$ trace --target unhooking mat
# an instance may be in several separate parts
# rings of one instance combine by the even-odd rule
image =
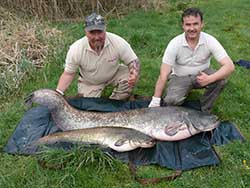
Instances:
[[[245,68],[250,69],[250,61],[240,59],[239,61],[233,62],[236,64]]]
[[[111,149],[105,150],[114,157],[127,163],[132,158],[134,164],[139,165],[155,164],[172,169],[181,170],[186,170],[203,166],[212,165],[217,165],[220,161],[212,145],[219,145],[226,144],[234,140],[239,140],[244,141],[243,137],[237,129],[234,124],[227,121],[221,123],[219,127],[210,132],[206,132],[195,135],[187,139],[179,141],[157,141],[156,145],[152,148],[139,148],[135,150],[127,152],[117,152]],[[33,146],[30,144],[43,136],[60,131],[60,129],[56,127],[50,114],[46,107],[39,106],[31,108],[29,111],[28,110],[16,128],[4,149],[4,151],[10,154],[17,154],[26,155],[35,154],[38,150],[37,146]],[[126,102],[99,98],[74,98],[67,101],[73,106],[79,109],[91,111],[113,112],[117,111],[121,111],[139,108],[144,108],[148,106],[149,101],[141,101],[139,100]],[[64,145],[59,145],[67,150],[73,147],[73,144],[67,143],[63,143]],[[197,104],[192,106],[192,103],[183,104],[188,107],[197,108]]]

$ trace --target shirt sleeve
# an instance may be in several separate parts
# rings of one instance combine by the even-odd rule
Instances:
[[[225,57],[229,56],[228,55],[226,51],[217,39],[212,36],[210,36],[208,37],[208,41],[207,43],[212,54],[217,61],[219,61]]]
[[[138,58],[134,51],[133,50],[128,42],[122,38],[119,38],[120,41],[118,43],[119,53],[120,59],[125,63],[123,64],[127,65],[132,61],[137,59]]]
[[[71,45],[67,53],[65,61],[65,65],[64,69],[66,72],[73,73],[77,72],[77,71],[79,67],[79,60],[77,59],[78,55],[77,57],[77,51],[75,50],[75,46],[73,45]]]
[[[174,39],[170,41],[166,49],[165,50],[164,55],[162,61],[162,63],[168,64],[172,66],[175,64],[177,53],[177,49],[175,40]]]

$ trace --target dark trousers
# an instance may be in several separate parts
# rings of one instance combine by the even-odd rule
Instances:
[[[205,88],[205,91],[202,97],[200,98],[201,110],[205,112],[211,112],[212,107],[216,99],[219,95],[225,86],[226,82],[225,78],[224,80],[219,80],[204,87],[197,83],[196,79],[196,75],[181,76],[171,75],[168,82],[167,88],[166,95],[164,99],[164,103],[167,105],[181,105],[187,97],[189,92],[193,89],[198,89]],[[209,75],[215,72],[215,71],[209,68],[203,71],[204,72]]]

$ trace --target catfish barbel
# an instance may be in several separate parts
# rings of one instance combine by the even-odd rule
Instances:
[[[122,127],[134,129],[150,136],[155,139],[165,141],[174,141],[184,139],[200,132],[209,131],[217,127],[220,123],[217,116],[184,107],[176,106],[157,107],[137,109],[118,112],[95,112],[79,110],[69,105],[62,95],[51,89],[40,89],[35,91],[26,99],[26,103],[32,104],[33,102],[47,107],[51,113],[54,121],[57,126],[64,131],[77,129],[81,129],[95,127]]]
[[[132,150],[140,147],[143,148],[149,148],[155,146],[155,141],[151,137],[140,132],[132,129],[120,127],[94,127],[92,128],[80,129],[68,131],[54,133],[43,137],[39,139],[35,142],[36,145],[53,144],[59,142],[66,142],[84,144],[98,144],[102,146],[111,148],[119,152],[123,152]]]

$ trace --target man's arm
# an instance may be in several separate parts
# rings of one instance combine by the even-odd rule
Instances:
[[[75,73],[71,73],[64,71],[60,77],[59,81],[58,82],[57,88],[56,90],[63,95],[65,91],[69,86],[72,82],[75,76]]]
[[[128,83],[129,87],[134,87],[139,77],[140,68],[140,64],[139,59],[134,59],[136,60],[131,61],[128,66],[129,70],[129,74]]]
[[[195,78],[197,78],[197,82],[202,86],[205,86],[218,80],[224,79],[228,77],[234,70],[235,68],[233,63],[230,57],[228,56],[227,56],[223,58],[219,62],[221,66],[216,72],[210,75],[205,74],[207,73],[202,72]]]
[[[162,63],[160,71],[160,74],[158,79],[156,83],[154,94],[154,96],[153,96],[151,101],[149,105],[149,107],[156,107],[160,106],[160,102],[162,94],[166,84],[166,82],[170,73],[171,73],[171,66],[167,64],[163,63]]]

